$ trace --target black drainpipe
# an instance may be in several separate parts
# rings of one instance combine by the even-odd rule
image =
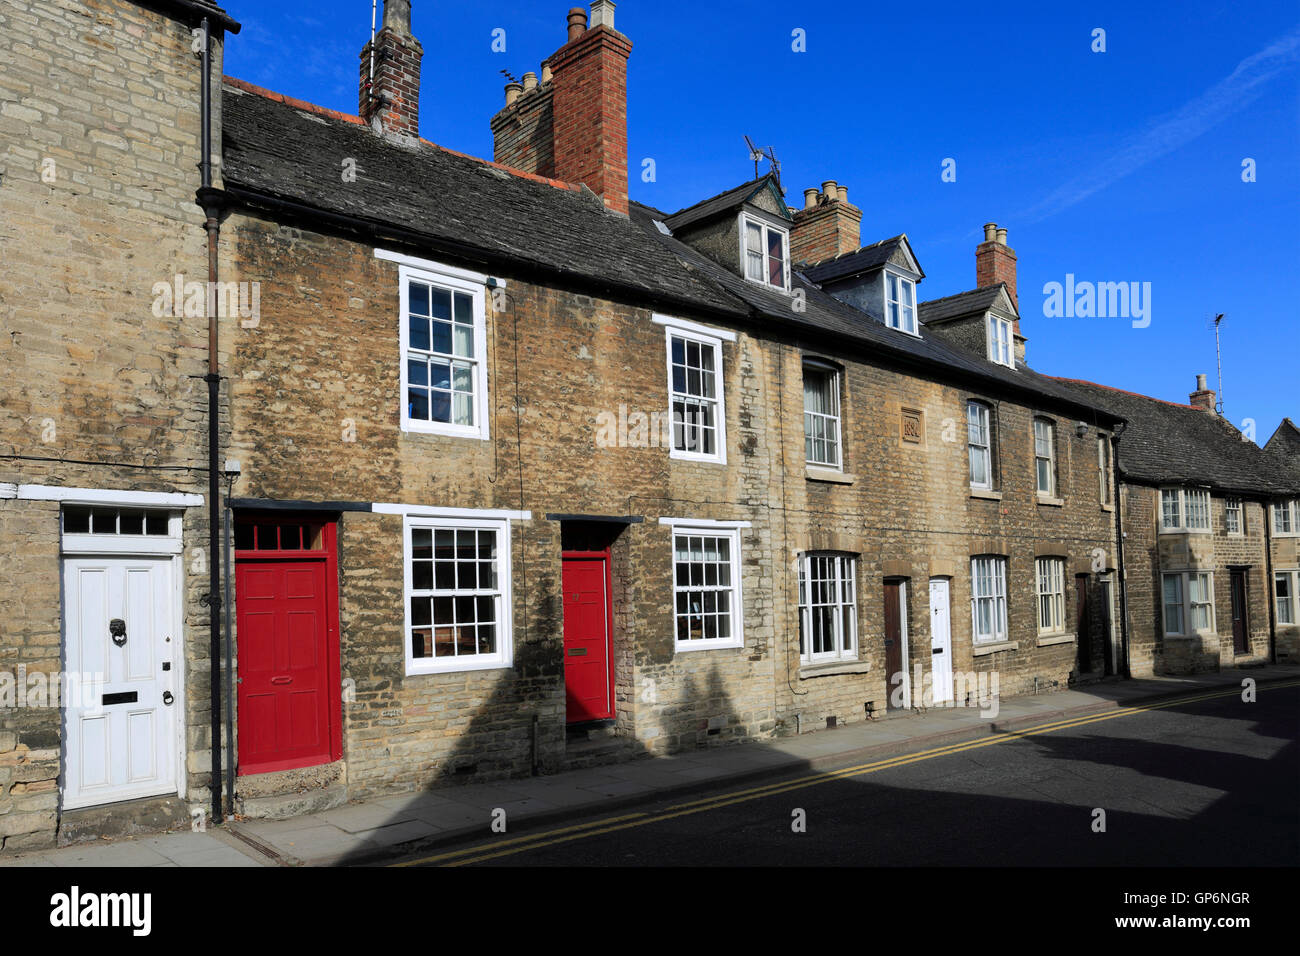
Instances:
[[[1272,552],[1272,502],[1263,501],[1265,539],[1265,560],[1267,607],[1269,618],[1269,664],[1277,665],[1277,634],[1276,585],[1274,574]],[[1245,516],[1245,499],[1243,499],[1242,520],[1244,532]],[[1292,601],[1294,607],[1296,603],[1294,595]]]
[[[221,518],[218,457],[219,451],[219,385],[218,326],[215,311],[218,275],[219,205],[213,198],[211,159],[211,41],[209,18],[204,16],[201,26],[203,36],[201,90],[201,188],[198,195],[199,204],[204,208],[208,258],[208,372],[205,378],[208,390],[209,589],[207,599],[210,621],[209,665],[210,669],[211,735],[211,820],[214,825],[222,823],[221,682],[221,589],[220,536]]]
[[[1119,462],[1119,442],[1127,427],[1127,422],[1119,422],[1113,432],[1112,451],[1113,489],[1115,504],[1115,512],[1119,585],[1122,663],[1117,669],[1126,678],[1131,678],[1130,657],[1130,639],[1127,600],[1127,582],[1121,477]]]

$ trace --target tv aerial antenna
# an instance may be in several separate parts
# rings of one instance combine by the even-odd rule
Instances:
[[[769,162],[771,172],[775,177],[779,188],[781,184],[781,165],[773,146],[761,147],[757,146],[749,136],[745,134],[745,139],[749,152],[750,159],[754,162],[755,170],[754,178],[759,179],[759,164],[765,159]]]
[[[1218,390],[1216,404],[1216,410],[1221,417],[1224,406],[1220,325],[1226,316],[1222,313],[1218,313],[1214,320],[1214,327],[1216,343],[1216,357],[1218,384]]]

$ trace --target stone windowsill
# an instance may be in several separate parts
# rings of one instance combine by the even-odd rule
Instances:
[[[1041,506],[1059,507],[1063,507],[1065,503],[1064,499],[1057,497],[1053,497],[1039,494],[1037,498],[1037,504]]]
[[[1000,501],[1004,498],[1000,491],[972,488],[970,492],[970,498],[998,501]]]
[[[854,674],[861,674],[869,672],[870,668],[869,662],[828,662],[824,663],[804,665],[800,667],[798,674],[800,680],[819,677]]]
[[[1105,512],[1109,512],[1113,513],[1115,510],[1115,506],[1112,504],[1101,504],[1101,510]]]
[[[858,480],[856,475],[829,468],[806,465],[806,476],[808,480],[839,484],[852,485]]]
[[[1012,641],[1005,641],[1001,642],[984,644],[974,644],[972,652],[973,656],[983,656],[997,652],[1018,649],[1018,642]]]
[[[1041,647],[1069,643],[1073,643],[1076,639],[1076,633],[1065,633],[1061,634],[1052,634],[1040,636],[1037,640],[1037,646]]]
[[[1219,636],[1217,632],[1200,632],[1191,634],[1177,635],[1164,634],[1164,639],[1177,641],[1180,640],[1218,640]]]

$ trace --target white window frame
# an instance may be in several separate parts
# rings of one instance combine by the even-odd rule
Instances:
[[[1006,557],[995,555],[981,555],[971,559],[971,584],[972,640],[974,645],[1002,643],[1008,641],[1008,614],[1007,575],[1008,563]],[[979,606],[982,601],[991,602],[993,612],[991,616],[992,631],[982,635],[979,626]],[[988,574],[993,586],[992,592],[985,594],[980,592],[977,583],[980,579],[980,567],[983,563],[989,565],[992,573]]]
[[[1158,496],[1158,510],[1160,533],[1212,533],[1212,498],[1208,489],[1196,488],[1170,487],[1166,486],[1159,489]],[[1189,498],[1203,498],[1205,503],[1205,524],[1193,526],[1189,521],[1190,514]],[[1177,509],[1176,523],[1170,523],[1166,504],[1167,500],[1175,500]]]
[[[435,674],[509,668],[513,659],[513,603],[511,595],[511,523],[509,519],[490,517],[442,517],[406,513],[403,522],[403,601],[405,673],[409,675]],[[413,654],[411,607],[412,597],[433,595],[437,589],[414,593],[412,576],[412,532],[417,529],[431,529],[435,536],[438,530],[484,530],[496,533],[497,589],[493,596],[496,601],[496,652],[490,655],[415,658]],[[475,596],[483,596],[476,589]]]
[[[654,322],[665,327],[666,380],[668,399],[668,418],[671,430],[669,457],[674,459],[722,464],[726,464],[726,415],[723,341],[735,341],[735,335],[685,321],[678,321],[656,316]],[[672,349],[674,337],[713,349],[716,381],[716,426],[715,430],[716,450],[712,455],[676,447],[676,421],[673,416],[673,405],[677,393],[673,386],[673,360]],[[684,392],[683,397],[696,402],[701,399]],[[685,421],[681,425],[685,436]]]
[[[798,576],[798,592],[799,598],[801,661],[807,664],[823,663],[830,661],[857,661],[859,657],[857,614],[857,558],[853,553],[824,551],[803,552],[799,557]],[[833,650],[818,652],[813,651],[812,630],[812,572],[815,560],[824,560],[832,571],[832,576],[826,579],[832,592],[830,601],[818,603],[817,607],[831,607]],[[847,617],[849,634],[845,635],[845,621]]]
[[[775,289],[786,293],[790,292],[791,278],[789,229],[775,225],[760,217],[741,212],[738,219],[739,225],[739,242],[741,274],[745,280],[768,289]],[[757,226],[762,230],[763,278],[755,279],[749,275],[747,237],[749,224]],[[773,285],[769,280],[768,261],[769,233],[775,233],[781,236],[783,261],[783,285],[779,286]]]
[[[986,332],[989,361],[1015,370],[1015,353],[1013,324],[1011,320],[989,313],[986,325]]]
[[[1039,497],[1050,498],[1057,498],[1058,483],[1056,437],[1056,423],[1050,419],[1036,416],[1033,423],[1033,432],[1035,475],[1035,487]],[[1045,457],[1039,452],[1039,425],[1047,427],[1048,432],[1049,454]],[[1042,460],[1047,462],[1049,487],[1045,490],[1041,485],[1041,478],[1039,464]]]
[[[884,273],[884,293],[885,307],[884,312],[885,326],[919,337],[919,321],[915,279],[887,269]],[[905,286],[911,292],[911,323],[907,322],[904,315],[905,306],[902,295]],[[898,298],[891,297],[891,279],[897,280]],[[897,324],[893,321],[892,310],[896,305],[899,317]]]
[[[972,399],[967,401],[968,471],[971,488],[979,490],[993,490],[993,473],[992,469],[993,459],[992,450],[994,437],[992,407],[986,403]],[[972,424],[970,418],[972,409],[978,409],[982,416],[982,423],[984,444],[980,444],[972,440],[971,433],[972,427],[981,427],[980,423]],[[972,452],[981,453],[984,460],[986,478],[985,482],[977,482],[974,477]]]
[[[1297,612],[1297,589],[1300,585],[1300,570],[1292,570],[1284,569],[1275,571],[1274,575],[1273,590],[1274,603],[1276,611],[1276,621],[1278,625],[1294,625],[1300,622],[1300,616]],[[1286,584],[1288,593],[1284,599],[1277,592],[1277,586],[1283,580]],[[1288,607],[1284,617],[1282,600],[1287,602]]]
[[[804,420],[805,434],[805,453],[806,463],[818,467],[843,470],[843,424],[840,398],[841,382],[840,370],[832,365],[810,359],[804,359],[802,364],[804,377],[811,370],[827,378],[832,401],[833,414],[810,411],[807,407],[805,390]],[[808,456],[808,444],[811,438],[809,431],[810,417],[816,417],[833,422],[835,431],[834,448],[834,461],[820,461]]]
[[[1210,571],[1187,570],[1162,573],[1160,588],[1163,632],[1166,637],[1187,637],[1217,634],[1217,616],[1214,589],[1214,574]],[[1206,584],[1207,601],[1194,601],[1192,597],[1192,582],[1203,578]],[[1168,601],[1165,591],[1165,583],[1171,580],[1176,581],[1178,586],[1178,599],[1174,602]],[[1208,625],[1204,627],[1195,627],[1196,608],[1208,608]],[[1172,629],[1169,612],[1170,607],[1179,607],[1180,629]]]
[[[673,601],[671,609],[672,632],[675,652],[690,652],[744,647],[742,590],[741,583],[741,544],[739,523],[746,527],[748,523],[702,521],[695,523],[674,519],[670,522],[670,561],[673,589]],[[678,636],[678,594],[699,593],[693,586],[679,586],[677,579],[677,542],[679,537],[703,537],[729,540],[730,558],[729,587],[713,586],[712,590],[727,590],[730,594],[729,627],[731,634],[726,638],[707,638],[680,640]]]
[[[1110,506],[1114,504],[1112,495],[1113,477],[1112,457],[1113,451],[1110,435],[1103,433],[1098,435],[1098,462],[1100,503],[1104,506]]]
[[[1041,636],[1062,634],[1066,632],[1065,596],[1066,580],[1066,561],[1061,557],[1037,557],[1035,564],[1038,632]],[[1048,619],[1045,626],[1044,622],[1045,615]]]
[[[1245,535],[1245,512],[1243,498],[1231,496],[1224,499],[1225,532],[1230,536],[1239,537]]]
[[[1270,507],[1271,518],[1274,537],[1293,537],[1300,536],[1300,500],[1289,500],[1273,503]],[[1284,517],[1289,527],[1285,530],[1281,530],[1280,519]]]
[[[399,264],[400,326],[400,427],[401,431],[490,440],[489,385],[486,322],[486,278],[451,267],[430,262],[424,265]],[[474,323],[473,341],[475,370],[473,399],[475,423],[467,425],[411,419],[409,412],[409,375],[410,335],[409,290],[412,280],[447,289],[453,293],[460,292],[471,295]]]

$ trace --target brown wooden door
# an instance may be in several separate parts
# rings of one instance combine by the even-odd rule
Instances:
[[[901,685],[904,692],[906,688],[906,675],[904,671],[902,609],[901,605],[902,589],[901,582],[886,582],[884,597],[885,634],[884,635],[888,709],[902,707],[903,693],[897,690]]]
[[[1088,587],[1089,579],[1088,575],[1076,575],[1077,647],[1077,664],[1079,672],[1087,672],[1091,670],[1091,643],[1092,631]]]
[[[1243,571],[1231,571],[1231,603],[1234,653],[1240,655],[1248,653],[1249,649],[1245,575]]]

